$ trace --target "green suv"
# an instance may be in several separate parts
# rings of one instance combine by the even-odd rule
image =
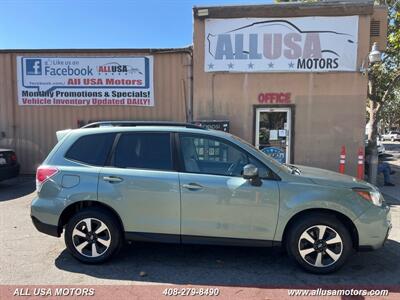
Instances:
[[[64,230],[65,244],[73,256],[84,263],[101,263],[116,254],[126,240],[177,243],[189,243],[249,246],[268,246],[283,245],[291,258],[308,271],[316,273],[329,273],[340,268],[354,250],[370,250],[380,248],[387,238],[391,226],[389,209],[377,188],[363,181],[330,171],[310,167],[279,164],[246,142],[230,134],[183,123],[143,122],[110,122],[93,123],[79,129],[56,132],[59,141],[37,171],[37,196],[31,204],[31,216],[36,229],[59,238]]]

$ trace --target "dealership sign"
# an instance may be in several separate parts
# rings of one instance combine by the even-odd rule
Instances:
[[[120,105],[143,106],[154,106],[153,77],[153,56],[133,57],[24,57],[18,56],[17,61],[18,99],[19,105]]]
[[[221,71],[236,72],[316,72],[339,71],[355,71],[357,67],[358,23],[358,16],[346,16],[342,17],[316,17],[274,18],[247,18],[225,19],[205,19],[205,72]]]

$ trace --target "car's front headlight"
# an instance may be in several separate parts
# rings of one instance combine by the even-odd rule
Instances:
[[[355,192],[364,199],[368,201],[377,206],[382,206],[383,198],[380,192],[376,190],[369,190],[358,188],[353,188],[354,193]]]

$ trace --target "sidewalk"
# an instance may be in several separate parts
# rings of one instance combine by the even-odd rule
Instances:
[[[390,163],[391,169],[397,172],[393,175],[391,175],[391,181],[396,185],[393,187],[389,187],[382,185],[384,184],[383,179],[383,175],[381,174],[378,175],[378,184],[377,184],[383,195],[386,201],[390,204],[400,205],[400,167]]]

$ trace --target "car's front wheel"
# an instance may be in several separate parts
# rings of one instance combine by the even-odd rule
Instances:
[[[85,208],[74,215],[69,221],[66,226],[65,233],[65,242],[68,249],[72,254],[76,258],[82,262],[87,263],[101,263],[107,260],[117,253],[121,247],[122,243],[122,236],[120,227],[114,216],[107,211],[99,208]]]
[[[290,229],[286,242],[287,252],[303,269],[313,273],[324,274],[333,272],[339,269],[344,263],[353,250],[353,244],[349,233],[345,226],[337,219],[333,216],[325,214],[318,214],[316,215],[310,215],[295,223]]]

